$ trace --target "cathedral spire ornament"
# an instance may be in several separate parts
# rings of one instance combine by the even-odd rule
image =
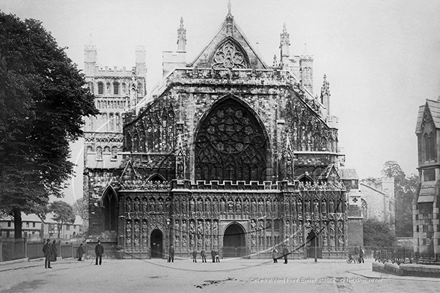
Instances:
[[[228,2],[228,13],[226,17],[226,34],[229,36],[233,35],[234,26],[233,19],[234,19],[231,13],[231,4],[230,0]]]
[[[289,51],[290,41],[289,34],[287,31],[286,24],[284,23],[282,32],[280,35],[280,63],[284,64],[287,63],[287,59],[289,58]]]
[[[329,88],[329,82],[327,81],[327,77],[328,76],[324,75],[323,82],[323,84],[321,88],[321,102],[324,106],[326,110],[326,114],[329,115],[330,115],[330,96],[331,96]]]
[[[180,22],[180,26],[177,31],[178,31],[178,39],[177,41],[178,49],[176,50],[181,51],[185,51],[186,49],[186,41],[187,43],[186,34],[186,30],[184,27],[183,21],[183,17],[181,17]]]

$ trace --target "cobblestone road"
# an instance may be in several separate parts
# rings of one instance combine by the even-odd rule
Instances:
[[[54,262],[53,269],[44,269],[44,261],[25,262],[0,265],[0,292],[136,292],[284,292],[400,292],[438,292],[440,285],[440,279],[390,276],[371,271],[371,260],[367,260],[365,264],[348,264],[343,260],[319,260],[316,264],[313,259],[303,260],[292,260],[286,265],[281,262],[273,264],[271,260],[258,260],[226,259],[219,263],[192,263],[190,259],[176,260],[173,264],[160,259],[146,260],[120,260],[104,259],[101,266],[95,266],[93,260],[78,261],[71,259]]]

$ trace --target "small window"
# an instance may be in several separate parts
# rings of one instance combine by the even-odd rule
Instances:
[[[8,221],[8,227],[11,227],[11,221]]]
[[[98,160],[102,160],[102,147],[97,147],[96,150],[97,155],[96,158]]]
[[[70,231],[70,225],[66,225],[66,231]]]
[[[114,91],[114,95],[119,95],[119,84],[118,82],[114,82],[113,85]]]
[[[98,94],[103,94],[104,92],[104,84],[101,82],[99,82],[98,85]]]
[[[28,222],[24,222],[26,223],[26,227],[29,228],[30,227],[30,223]]]
[[[33,226],[34,229],[36,227],[36,223],[34,221]]]

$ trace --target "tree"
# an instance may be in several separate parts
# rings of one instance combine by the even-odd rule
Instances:
[[[89,220],[88,213],[88,209],[87,202],[85,198],[80,198],[76,200],[76,201],[72,206],[74,214],[79,216],[81,217],[83,221],[84,229],[86,232],[88,225],[88,218]]]
[[[413,237],[412,207],[412,201],[415,195],[417,189],[419,178],[413,174],[409,177],[407,177],[397,162],[393,161],[387,161],[384,165],[382,172],[382,175],[394,178],[395,204],[395,210],[396,236],[403,237]]]
[[[374,219],[368,219],[363,222],[363,228],[364,246],[381,247],[388,247],[392,246],[395,242],[395,237],[391,229],[388,224]]]
[[[83,75],[66,55],[64,48],[60,48],[53,37],[44,29],[39,21],[31,19],[21,20],[15,16],[5,14],[0,11],[0,209],[14,217],[16,239],[22,237],[21,212],[34,213],[47,204],[49,196],[62,197],[62,192],[68,179],[73,173],[73,164],[69,160],[70,152],[68,144],[82,135],[83,116],[96,115],[98,112],[93,103],[93,97],[86,85]]]
[[[58,224],[58,238],[60,238],[60,234],[62,227],[62,225],[67,224],[73,224],[75,221],[75,215],[71,206],[65,202],[61,201],[55,201],[51,203],[48,210],[54,214],[53,220],[55,220]]]

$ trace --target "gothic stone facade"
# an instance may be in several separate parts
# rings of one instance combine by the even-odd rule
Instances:
[[[193,62],[182,67],[182,58],[164,59],[164,80],[138,112],[126,112],[123,134],[124,151],[118,153],[119,166],[114,168],[87,168],[85,178],[90,200],[90,237],[101,237],[123,249],[126,256],[149,257],[163,257],[167,253],[169,245],[173,244],[177,255],[187,257],[193,250],[218,251],[223,256],[269,257],[273,247],[281,249],[285,244],[296,258],[310,257],[313,246],[318,246],[319,257],[328,258],[345,257],[347,242],[346,188],[337,172],[344,157],[338,150],[337,118],[329,114],[329,83],[324,79],[320,100],[311,94],[312,76],[311,57],[288,57],[289,36],[284,26],[280,44],[280,64],[275,59],[273,66],[267,66],[249,44],[229,12],[220,31]],[[185,31],[182,20],[178,35],[178,54],[185,54]]]
[[[440,215],[439,211],[440,205],[440,194],[438,185],[440,178],[439,155],[440,121],[440,101],[426,100],[425,105],[420,106],[417,120],[416,131],[418,146],[418,157],[419,175],[421,182],[413,202],[413,227],[415,250],[417,252],[440,253]]]

